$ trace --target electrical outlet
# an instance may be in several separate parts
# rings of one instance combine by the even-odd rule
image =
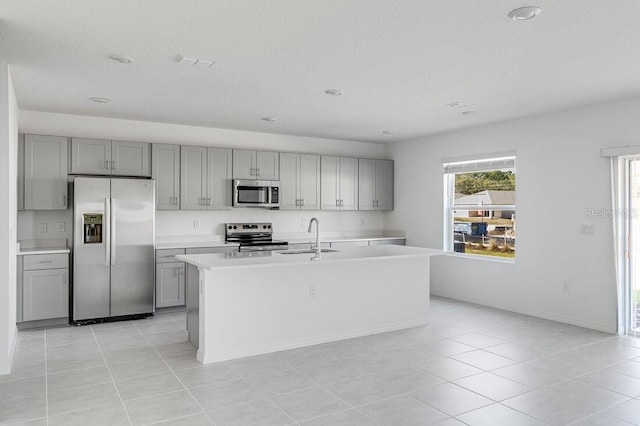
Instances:
[[[314,285],[310,285],[309,290],[309,294],[311,298],[315,298],[316,294],[316,286]]]
[[[40,233],[47,233],[47,223],[40,223],[39,230],[40,228]]]
[[[193,228],[197,230],[198,228],[199,230],[200,225],[199,220],[194,220],[193,223]]]
[[[57,231],[60,232],[65,232],[65,223],[63,222],[58,222],[57,225]]]

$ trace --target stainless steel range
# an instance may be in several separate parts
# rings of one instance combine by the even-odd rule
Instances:
[[[256,251],[286,250],[289,244],[285,241],[272,240],[273,228],[271,223],[227,223],[225,226],[225,241],[229,243],[240,243],[240,252]]]

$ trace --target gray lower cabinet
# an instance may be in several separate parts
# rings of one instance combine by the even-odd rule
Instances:
[[[21,299],[22,299],[21,308],[18,313],[18,321],[32,321],[68,317],[69,313],[69,279],[68,254],[44,254],[40,255],[23,255],[21,280],[22,284]]]
[[[155,302],[156,308],[179,306],[185,305],[185,263],[177,260],[175,255],[185,255],[185,249],[160,249],[156,251]]]
[[[185,262],[172,262],[170,263],[160,263],[156,264],[156,308],[176,306],[181,306],[185,304]]]

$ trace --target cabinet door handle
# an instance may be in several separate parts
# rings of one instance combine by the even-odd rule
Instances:
[[[111,161],[107,160],[105,162],[104,168],[107,170],[111,169],[110,168],[110,162]]]
[[[66,206],[67,203],[66,199],[66,195],[62,195],[62,205],[65,206]]]
[[[258,168],[256,168],[256,176],[259,176],[260,174],[260,169]]]
[[[207,197],[206,202],[208,206],[211,205],[211,198],[209,197]]]
[[[40,261],[37,263],[42,264],[49,264],[54,262],[51,260],[47,260],[45,261]]]
[[[301,207],[304,206],[304,199],[301,199],[300,202],[301,204],[300,205]]]
[[[298,206],[299,206],[299,199],[296,199],[295,201],[295,205]]]
[[[251,176],[255,175],[255,168],[250,168],[250,174]]]
[[[340,200],[336,200],[336,207],[339,207],[340,206],[339,201]]]
[[[118,168],[117,166],[117,162],[113,160],[111,162],[111,166],[112,170],[116,170]]]

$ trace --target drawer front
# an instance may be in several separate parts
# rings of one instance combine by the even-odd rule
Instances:
[[[204,247],[200,248],[186,248],[186,254],[202,254],[223,253],[227,253],[239,251],[239,247]]]
[[[175,262],[178,260],[173,256],[180,255],[185,255],[185,249],[183,248],[181,249],[160,249],[156,250],[156,263],[160,263]]]
[[[64,253],[62,254],[53,254],[31,255],[25,255],[23,261],[23,270],[33,270],[50,269],[65,268],[69,268],[68,255]]]

